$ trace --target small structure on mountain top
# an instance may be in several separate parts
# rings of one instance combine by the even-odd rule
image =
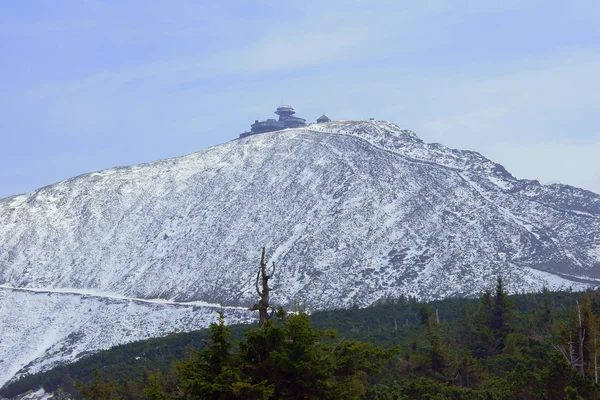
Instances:
[[[285,129],[285,125],[281,122],[274,119],[268,119],[264,121],[255,120],[255,123],[251,125],[251,134],[263,133]]]
[[[294,109],[288,105],[282,105],[275,110],[275,114],[279,115],[279,121],[284,123],[285,128],[294,128],[304,126],[306,126],[306,120],[298,117],[293,116],[295,113]]]
[[[317,119],[317,123],[324,123],[331,122],[331,119],[324,114],[322,116]]]
[[[251,125],[251,131],[242,133],[239,137],[243,138],[251,135],[269,132],[281,130],[289,128],[294,128],[306,126],[306,121],[305,119],[294,116],[295,112],[292,106],[286,105],[281,105],[276,109],[275,113],[279,116],[278,120],[272,119],[268,119],[263,121],[255,120],[255,123]]]

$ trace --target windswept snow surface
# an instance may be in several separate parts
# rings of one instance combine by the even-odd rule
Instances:
[[[383,121],[341,121],[251,136],[212,147],[190,155],[131,167],[116,168],[80,176],[22,195],[0,200],[0,284],[18,288],[72,293],[36,293],[5,290],[0,305],[5,316],[16,312],[27,299],[53,298],[56,306],[43,307],[31,299],[31,306],[39,316],[19,320],[19,334],[0,324],[0,357],[13,372],[28,362],[40,369],[53,351],[48,350],[49,336],[22,334],[40,322],[72,315],[62,309],[85,297],[74,292],[100,294],[84,300],[98,303],[85,325],[90,330],[103,329],[104,302],[123,304],[122,309],[146,309],[150,320],[163,318],[159,329],[122,336],[122,343],[174,330],[206,326],[209,321],[201,316],[170,320],[165,310],[181,306],[143,302],[126,299],[161,299],[173,302],[201,302],[246,307],[256,301],[253,285],[260,248],[266,245],[268,260],[277,264],[272,301],[285,305],[305,300],[310,310],[370,304],[382,297],[409,294],[425,299],[475,295],[494,284],[497,275],[502,275],[509,290],[516,292],[565,287],[583,288],[598,285],[600,272],[600,195],[565,185],[541,185],[536,181],[518,180],[499,165],[474,152],[449,149],[442,145],[425,143],[412,132]],[[31,349],[35,357],[13,363],[7,351],[17,344]],[[60,322],[55,334],[67,337],[81,325]],[[85,352],[106,347],[106,341],[85,339]],[[111,320],[115,330],[130,323],[124,313],[122,322]],[[76,358],[71,354],[52,358],[58,363]]]
[[[49,369],[59,364],[76,360],[87,354],[128,342],[153,337],[163,336],[168,333],[188,331],[205,327],[212,322],[216,322],[218,306],[167,303],[73,293],[61,293],[57,291],[39,292],[30,290],[12,289],[0,287],[0,385],[15,376]],[[250,322],[255,319],[253,314],[245,309],[225,308],[225,313],[229,322]]]

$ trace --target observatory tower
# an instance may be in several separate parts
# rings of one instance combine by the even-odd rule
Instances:
[[[279,115],[279,121],[285,124],[285,128],[294,128],[304,126],[306,126],[306,120],[298,117],[293,116],[295,113],[294,109],[288,105],[280,105],[275,112],[275,114]]]
[[[288,105],[280,105],[275,112],[275,114],[279,115],[279,119],[280,121],[285,118],[291,116],[295,113],[294,108]]]
[[[294,128],[306,126],[306,120],[292,115],[296,113],[290,105],[281,105],[276,109],[275,113],[279,116],[279,120],[269,119],[263,121],[255,120],[255,123],[251,125],[251,131],[240,134],[240,138],[246,137],[251,135],[281,130],[289,128]]]

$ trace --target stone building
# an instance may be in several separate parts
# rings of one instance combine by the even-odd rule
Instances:
[[[306,121],[305,119],[294,116],[295,112],[291,106],[287,105],[281,105],[276,109],[275,113],[279,116],[278,120],[272,119],[268,119],[263,121],[255,120],[255,123],[251,125],[251,131],[240,134],[240,138],[246,137],[251,135],[281,130],[289,128],[294,128],[306,126]]]

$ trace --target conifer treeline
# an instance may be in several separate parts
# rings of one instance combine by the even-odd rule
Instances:
[[[218,323],[212,325],[204,348],[173,364],[156,358],[139,359],[135,370],[97,364],[98,372],[94,378],[84,378],[85,383],[73,385],[74,375],[63,380],[61,388],[86,398],[103,399],[196,399],[272,398],[287,399],[305,398],[368,399],[529,399],[598,398],[597,371],[600,294],[594,290],[585,293],[553,292],[507,296],[501,278],[494,291],[485,293],[480,299],[452,299],[422,304],[411,298],[389,299],[370,308],[333,311],[312,314],[312,320],[304,313],[286,315],[282,310],[261,328],[249,329],[242,338],[237,328],[233,328],[234,336],[243,340],[233,340],[221,317]],[[338,335],[326,328],[337,328]],[[200,343],[194,342],[192,347],[201,348]]]

